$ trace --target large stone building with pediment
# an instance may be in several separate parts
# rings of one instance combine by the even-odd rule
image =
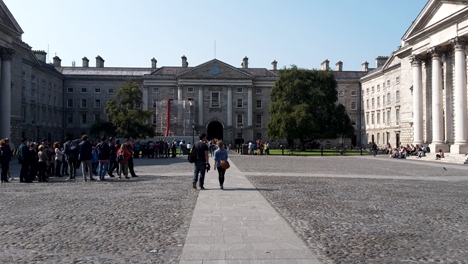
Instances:
[[[143,93],[143,109],[155,111],[151,122],[157,135],[178,136],[190,136],[195,132],[206,132],[209,137],[221,138],[229,142],[242,138],[246,140],[267,139],[266,126],[269,119],[269,93],[277,78],[276,60],[272,64],[272,68],[250,68],[247,56],[242,61],[242,66],[238,68],[217,59],[213,59],[199,65],[189,67],[186,56],[181,57],[181,67],[157,67],[156,59],[151,59],[151,67],[143,68],[121,67],[104,67],[104,59],[97,55],[95,66],[90,66],[87,58],[83,57],[81,66],[62,66],[60,58],[55,56],[52,63],[46,63],[46,52],[34,50],[21,40],[22,30],[4,3],[0,0],[1,102],[0,137],[10,136],[16,144],[22,136],[38,140],[44,138],[61,141],[66,134],[72,134],[76,137],[85,132],[99,119],[105,119],[104,108],[107,101],[113,97],[116,89],[129,79],[139,84]],[[468,0],[429,0],[402,38],[400,47],[388,56],[376,57],[376,68],[369,70],[367,62],[362,64],[362,71],[343,71],[341,62],[337,62],[333,71],[338,83],[338,102],[345,105],[356,131],[357,137],[343,144],[358,146],[362,143],[375,142],[381,147],[411,144],[426,145],[454,153],[463,153],[468,150],[468,134],[466,42],[468,38]],[[328,59],[322,63],[322,70],[330,69]],[[339,145],[336,141],[329,144]]]

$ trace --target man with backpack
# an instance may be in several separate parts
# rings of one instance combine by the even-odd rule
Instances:
[[[98,144],[97,149],[98,158],[99,162],[99,170],[98,168],[99,173],[99,177],[100,181],[105,181],[105,175],[108,169],[111,156],[110,152],[111,150],[110,145],[109,147],[108,141],[106,136],[104,136],[100,139],[103,140]]]
[[[200,189],[205,189],[204,186],[204,181],[207,164],[209,165],[209,157],[208,155],[209,149],[205,142],[206,140],[206,134],[202,133],[199,137],[200,141],[194,144],[192,151],[196,156],[196,160],[194,163],[193,188],[196,189],[196,185],[199,180],[199,185]],[[200,173],[200,178],[199,176]]]
[[[78,163],[78,156],[79,152],[78,149],[78,145],[76,141],[72,141],[70,136],[65,137],[64,149],[64,153],[70,172],[70,176],[66,179],[69,180],[75,180],[76,178],[76,171]]]

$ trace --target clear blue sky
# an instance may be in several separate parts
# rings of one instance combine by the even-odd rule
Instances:
[[[56,53],[62,60],[62,65],[71,66],[73,59],[79,67],[84,56],[90,60],[90,66],[95,67],[95,58],[98,54],[104,59],[106,67],[150,67],[152,57],[158,59],[158,66],[181,66],[181,55],[186,56],[191,67],[215,58],[214,44],[216,40],[216,58],[239,68],[245,55],[249,58],[249,67],[271,68],[271,61],[276,60],[280,68],[294,64],[303,68],[319,68],[322,61],[329,59],[332,69],[340,59],[344,64],[344,70],[360,70],[363,62],[368,61],[371,67],[375,67],[375,57],[381,55],[387,56],[400,45],[401,38],[427,2],[427,0],[246,0],[229,1],[211,0],[78,0],[3,0],[24,31],[23,40],[36,50],[49,50],[50,61]]]

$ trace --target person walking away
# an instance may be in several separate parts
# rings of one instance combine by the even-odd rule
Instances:
[[[30,144],[30,159],[29,178],[32,182],[33,181],[37,179],[38,167],[38,156],[37,143],[33,142],[31,143]]]
[[[63,161],[63,157],[64,155],[60,148],[60,143],[58,142],[54,142],[53,146],[55,153],[55,176],[58,177],[63,177],[63,175],[61,173],[61,168]]]
[[[92,146],[92,158],[91,162],[92,166],[92,173],[93,175],[98,176],[98,171],[97,171],[99,163],[98,154],[95,146]]]
[[[118,168],[118,163],[116,159],[117,157],[117,153],[118,149],[116,147],[114,143],[114,138],[110,136],[109,141],[110,157],[109,168],[107,174],[111,177],[115,177],[113,174],[114,169]]]
[[[204,181],[206,169],[206,165],[209,164],[209,157],[208,153],[209,151],[208,147],[205,142],[206,140],[206,134],[202,133],[199,137],[200,141],[194,144],[192,151],[195,151],[197,157],[197,161],[195,161],[194,166],[193,184],[192,185],[195,190],[196,188],[197,183],[199,180],[199,185],[200,189],[205,189],[204,186]]]
[[[177,150],[177,143],[176,139],[174,139],[171,145],[171,154],[172,158],[175,158],[177,154],[176,152]]]
[[[29,177],[30,155],[29,147],[27,145],[27,140],[26,138],[22,138],[22,142],[19,147],[19,161],[21,165],[20,176],[20,182],[32,183],[30,182],[32,182],[30,178]]]
[[[98,144],[97,148],[99,164],[99,170],[98,168],[99,173],[99,177],[100,181],[105,181],[105,175],[107,171],[109,166],[110,157],[110,153],[111,147],[110,149],[109,144],[106,136],[103,136],[100,143]]]
[[[121,179],[121,174],[123,173],[126,179],[129,179],[128,174],[128,162],[132,155],[131,154],[127,149],[127,145],[123,143],[117,153],[117,158],[119,163],[119,167],[118,178]]]
[[[76,178],[76,173],[78,162],[79,153],[77,140],[73,141],[71,139],[68,135],[65,139],[64,148],[64,152],[67,164],[68,164],[70,176],[67,180],[75,180]]]
[[[95,181],[95,180],[92,175],[92,145],[89,141],[88,137],[85,133],[82,137],[82,141],[79,145],[79,159],[81,163],[82,167],[82,172],[85,183],[87,181],[87,177],[86,173],[88,173],[91,181]]]
[[[219,141],[218,142],[218,148],[214,153],[214,170],[218,170],[218,177],[220,186],[220,190],[221,189],[225,188],[223,186],[225,178],[225,174],[226,170],[221,167],[221,161],[227,161],[228,157],[228,153],[224,146],[223,142],[221,140]]]
[[[0,142],[0,161],[2,170],[1,171],[1,183],[5,182],[5,183],[9,182],[8,174],[9,168],[9,164],[11,160],[11,154],[12,156],[11,150],[8,144],[6,139],[1,139]]]
[[[38,159],[39,177],[39,182],[47,182],[48,180],[46,179],[47,161],[48,157],[46,151],[47,151],[44,146],[45,145],[40,145],[38,148],[39,152],[38,153]]]
[[[132,177],[139,177],[135,174],[134,169],[134,164],[132,154],[128,160],[128,168]],[[126,143],[125,144],[128,152],[132,153],[133,149],[133,145],[130,139],[126,139]]]
[[[375,142],[372,142],[372,148],[371,146],[373,156],[375,157],[377,154],[377,146]]]

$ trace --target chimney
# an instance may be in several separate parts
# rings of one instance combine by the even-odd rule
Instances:
[[[98,55],[96,58],[96,68],[103,68],[104,66],[104,59],[100,56]]]
[[[33,52],[37,59],[43,62],[46,62],[46,58],[47,54],[44,50],[33,50]]]
[[[56,67],[61,67],[61,59],[57,56],[56,55],[53,59],[53,66]]]
[[[89,60],[85,57],[83,57],[82,60],[82,67],[84,68],[88,68],[89,66]]]
[[[335,65],[336,65],[336,71],[342,71],[343,69],[343,62],[342,61],[338,61]]]
[[[364,72],[368,72],[369,71],[368,67],[369,63],[366,61],[360,65],[362,65],[362,71]]]
[[[185,55],[184,55],[181,57],[182,61],[182,67],[184,68],[188,67],[188,64],[187,59]]]
[[[271,63],[273,67],[274,72],[275,71],[277,70],[277,61],[275,60]]]
[[[324,70],[328,70],[329,68],[329,60],[327,59],[321,63],[321,69]]]
[[[151,59],[152,67],[154,69],[158,68],[157,67],[157,61],[154,57]]]
[[[378,68],[384,65],[386,61],[387,61],[389,57],[387,56],[378,56],[376,59],[376,68]]]
[[[248,68],[248,57],[245,56],[241,65],[243,69],[244,67],[244,69]]]

